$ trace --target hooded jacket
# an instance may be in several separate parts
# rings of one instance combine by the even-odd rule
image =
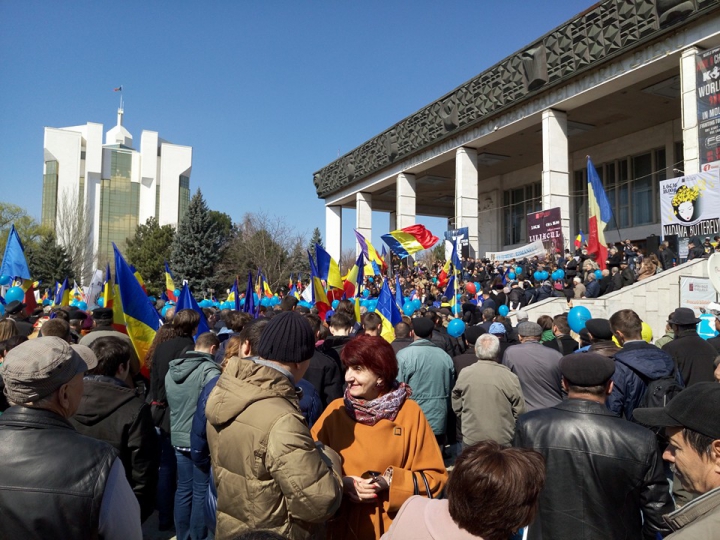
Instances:
[[[165,388],[170,411],[171,444],[176,447],[187,448],[191,447],[191,438],[192,422],[201,391],[209,381],[220,374],[220,369],[211,354],[197,351],[189,351],[181,357],[170,362],[165,381]]]
[[[148,405],[139,398],[136,392],[118,379],[97,375],[89,375],[84,378],[84,389],[78,411],[68,420],[80,434],[108,443],[118,451],[126,473],[127,479],[137,498],[141,509],[141,520],[147,519],[154,511],[160,453],[159,443]]]
[[[325,461],[316,447],[301,413],[294,385],[288,377],[276,369],[247,360],[232,357],[209,397],[206,409],[208,424],[207,434],[218,497],[216,537],[221,540],[255,529],[271,530],[291,540],[310,539],[316,528],[313,524],[325,522],[337,511],[342,498],[342,479]]]
[[[666,352],[644,341],[632,341],[625,344],[623,348],[615,353],[615,372],[612,378],[614,384],[612,392],[606,401],[607,407],[613,412],[630,420],[633,420],[633,411],[641,402],[647,390],[647,383],[651,381],[671,375],[675,367],[672,357]],[[678,382],[682,385],[682,377],[677,371]]]

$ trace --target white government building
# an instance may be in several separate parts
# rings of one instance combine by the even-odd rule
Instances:
[[[159,137],[157,132],[142,130],[139,151],[133,148],[133,137],[123,125],[123,109],[119,108],[117,118],[117,125],[107,131],[103,145],[103,124],[89,122],[84,125],[60,128],[46,127],[44,131],[44,165],[42,207],[42,224],[59,229],[63,205],[85,212],[91,220],[90,227],[91,233],[87,239],[89,251],[94,257],[93,268],[113,260],[112,241],[122,249],[127,238],[134,236],[136,225],[145,223],[149,217],[156,217],[160,225],[177,225],[188,207],[190,195],[190,177],[192,165],[192,147],[173,144]]]
[[[406,118],[313,174],[317,194],[326,204],[326,246],[331,255],[339,260],[343,227],[355,226],[366,238],[372,238],[372,211],[388,212],[390,230],[422,222],[418,215],[448,218],[448,229],[468,227],[471,255],[482,257],[487,252],[509,249],[526,243],[526,214],[559,206],[566,247],[580,230],[587,232],[587,190],[586,155],[591,156],[605,187],[615,218],[605,231],[608,242],[628,238],[642,242],[652,234],[661,235],[658,184],[663,179],[697,172],[710,161],[717,160],[720,137],[698,121],[698,89],[705,84],[696,70],[697,55],[720,46],[720,0],[606,0],[600,2]],[[343,223],[342,208],[356,209],[356,224]]]

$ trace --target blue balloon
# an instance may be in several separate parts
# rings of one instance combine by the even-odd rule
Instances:
[[[403,312],[405,315],[412,316],[416,309],[412,302],[406,302],[403,306]]]
[[[328,310],[326,313],[326,320],[330,318],[335,313],[334,310]]]
[[[585,327],[586,321],[592,318],[592,316],[588,308],[584,306],[576,306],[571,309],[568,314],[568,324],[573,332],[578,333]]]
[[[103,307],[104,305],[104,296],[103,298],[102,296],[97,299],[97,306],[99,307]]]
[[[602,277],[602,271],[598,269],[599,270],[595,270],[594,274],[597,279],[601,279]]]
[[[79,301],[77,304],[77,306],[80,310],[85,311],[86,311],[88,307],[87,303],[83,301]]]
[[[546,271],[542,271],[541,274],[541,279],[543,280],[547,280],[549,276],[549,273]]]
[[[509,271],[507,275],[508,279],[513,280],[516,278],[516,274],[515,273],[511,271],[510,273]]]
[[[12,279],[10,276],[4,275],[0,275],[0,285],[5,286],[9,285],[11,283]]]
[[[476,288],[476,292],[479,293],[482,289],[482,287],[480,283],[479,282],[475,282],[474,284]]]
[[[360,301],[360,306],[363,307],[369,307],[370,301],[365,299],[364,299]]]
[[[517,266],[515,269],[516,276],[517,275],[523,274],[522,273],[523,270],[521,266]]]
[[[368,310],[369,312],[373,312],[376,310],[377,302],[378,301],[374,300],[369,302]]]
[[[541,281],[541,272],[537,271],[536,270],[533,274],[533,277],[535,281]]]
[[[175,297],[178,298],[180,296],[181,292],[181,290],[179,289],[175,289],[173,292]]]
[[[562,279],[565,277],[565,273],[563,269],[558,269],[556,272],[558,276],[558,279]]]
[[[162,309],[161,312],[162,317],[165,317],[167,312],[171,307],[171,306],[166,304]]]
[[[417,298],[411,301],[416,310],[420,309],[422,305],[422,303],[420,299]]]
[[[373,277],[369,277],[367,278],[369,283],[374,283],[374,279]]]
[[[266,297],[263,297],[260,302],[261,306],[268,307],[270,306],[270,299]]]
[[[278,296],[274,296],[270,299],[271,301],[271,305],[274,306],[279,305],[281,302],[280,298]]]
[[[364,289],[362,294],[364,298],[368,298],[370,295],[370,291],[368,289]]]
[[[447,327],[447,333],[451,336],[457,338],[463,334],[465,330],[465,324],[462,319],[456,318],[450,321]]]
[[[241,307],[245,305],[245,298],[241,298],[239,304]]]
[[[404,300],[403,304],[405,304],[411,301],[410,298],[411,297],[406,296],[402,299]]]
[[[499,315],[503,316],[503,317],[508,315],[509,311],[509,307],[508,306],[503,304],[504,305],[499,306],[497,311]]]
[[[339,299],[338,301],[337,299],[332,301],[331,306],[333,311],[336,310],[339,305]]]
[[[50,305],[52,304],[52,300],[48,299],[44,299],[42,302],[42,305],[45,306]],[[102,300],[102,298],[101,298],[98,300]],[[1,303],[0,306],[2,305]],[[102,307],[101,305],[100,307]]]
[[[15,301],[21,301],[25,298],[25,293],[21,287],[17,286],[9,288],[6,293],[5,298],[5,302],[8,303]]]

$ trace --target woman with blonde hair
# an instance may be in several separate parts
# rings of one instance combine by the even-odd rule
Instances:
[[[0,320],[0,341],[5,341],[11,337],[18,335],[18,330],[14,321],[8,317],[4,319]]]

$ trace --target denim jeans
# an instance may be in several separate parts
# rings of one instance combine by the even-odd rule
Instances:
[[[175,449],[177,461],[178,483],[175,499],[175,524],[177,540],[206,540],[208,536],[208,531],[205,525],[204,506],[208,487],[209,475],[194,465],[189,452]]]
[[[177,467],[175,453],[174,449],[171,444],[169,435],[164,433],[158,428],[156,428],[160,439],[161,452],[156,503],[158,514],[159,528],[166,530],[172,527],[173,523],[173,504],[176,486],[176,481]]]

